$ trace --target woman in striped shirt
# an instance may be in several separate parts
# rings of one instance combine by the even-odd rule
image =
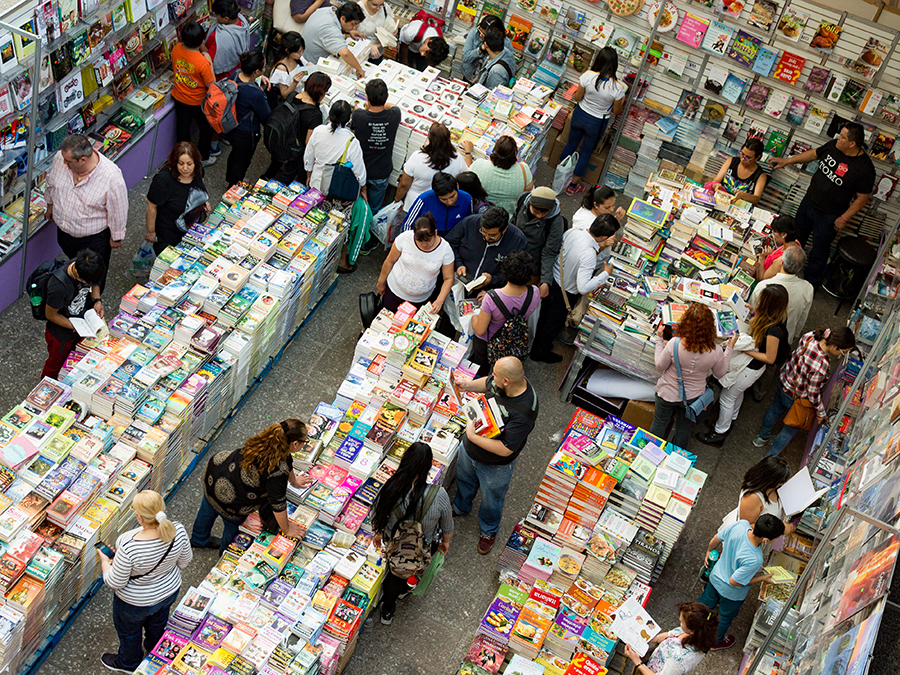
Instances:
[[[183,526],[168,519],[164,511],[165,503],[157,492],[146,489],[135,496],[132,505],[139,527],[124,533],[117,539],[115,556],[111,558],[98,549],[105,584],[114,590],[113,620],[120,642],[118,654],[104,653],[101,657],[102,664],[110,670],[131,673],[138,667],[146,651],[152,650],[162,637],[169,615],[170,607],[176,599],[182,582],[181,571],[192,561],[192,552],[188,536]]]

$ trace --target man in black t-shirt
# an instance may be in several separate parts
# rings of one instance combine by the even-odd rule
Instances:
[[[47,321],[45,335],[48,351],[48,357],[41,374],[56,379],[69,354],[80,339],[70,320],[71,317],[83,317],[88,310],[94,309],[100,318],[105,316],[100,295],[100,281],[105,277],[105,268],[102,258],[95,252],[89,249],[82,249],[73,260],[68,261],[64,266],[53,272],[47,282],[45,314]]]
[[[367,99],[366,110],[358,109],[353,112],[351,120],[351,129],[361,145],[367,177],[366,191],[367,201],[374,215],[381,208],[392,170],[392,156],[395,140],[401,117],[400,109],[387,103],[388,89],[384,81],[377,78],[369,81],[365,88]]]
[[[535,390],[525,377],[521,361],[515,357],[503,357],[495,363],[492,375],[472,381],[462,381],[457,383],[461,390],[482,393],[494,398],[500,409],[504,425],[499,435],[493,438],[486,438],[476,434],[471,421],[467,425],[463,445],[457,461],[457,493],[453,503],[454,516],[462,516],[470,513],[475,495],[480,489],[482,497],[478,515],[481,534],[477,550],[482,556],[490,552],[500,526],[505,498],[511,480],[515,462],[534,427],[538,412],[538,402]]]
[[[864,130],[860,124],[851,122],[842,125],[839,137],[818,148],[809,150],[789,158],[772,158],[772,164],[776,169],[791,164],[802,164],[818,159],[820,164],[798,209],[796,220],[800,245],[805,247],[808,237],[812,234],[812,247],[804,276],[814,287],[821,283],[829,257],[831,244],[835,237],[866,204],[872,192],[876,176],[872,161],[863,148]]]

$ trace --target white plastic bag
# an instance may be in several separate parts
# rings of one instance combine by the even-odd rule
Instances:
[[[389,243],[389,235],[392,227],[402,220],[402,202],[392,202],[382,208],[374,216],[370,228],[370,232],[383,244]]]
[[[556,168],[552,185],[553,189],[557,194],[561,194],[570,184],[574,173],[575,167],[579,158],[579,153],[577,151],[568,157],[560,161]]]

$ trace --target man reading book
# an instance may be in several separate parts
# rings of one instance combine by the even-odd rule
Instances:
[[[453,516],[464,516],[470,512],[475,495],[481,489],[482,499],[478,515],[481,534],[477,551],[484,556],[491,551],[500,525],[505,498],[511,479],[516,460],[534,427],[538,412],[538,402],[535,390],[525,377],[521,361],[515,357],[503,357],[495,363],[490,376],[470,381],[456,381],[460,391],[484,393],[493,398],[499,407],[502,419],[502,430],[493,438],[486,438],[476,433],[472,421],[467,423],[463,446],[457,465],[457,492],[453,505]]]
[[[45,314],[47,321],[45,337],[49,354],[42,371],[42,375],[56,379],[69,354],[73,350],[80,338],[70,318],[82,318],[88,310],[94,309],[99,317],[103,319],[103,306],[100,297],[100,284],[105,275],[105,265],[100,255],[93,250],[85,248],[78,252],[75,258],[52,273],[47,281],[47,288]]]
[[[772,541],[783,535],[785,527],[783,522],[771,514],[762,514],[751,527],[747,520],[740,520],[729,525],[723,525],[710,541],[705,564],[708,568],[710,551],[722,544],[722,553],[710,574],[710,579],[698,601],[712,610],[719,606],[719,622],[716,645],[711,649],[715,650],[730,648],[735,642],[735,637],[727,631],[749,593],[749,586],[762,581],[771,581],[771,574],[759,574],[763,565],[762,544]]]

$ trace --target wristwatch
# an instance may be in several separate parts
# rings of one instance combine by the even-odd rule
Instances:
[[[96,298],[92,300],[92,305],[96,305],[96,303],[101,302],[102,302],[102,298]]]

